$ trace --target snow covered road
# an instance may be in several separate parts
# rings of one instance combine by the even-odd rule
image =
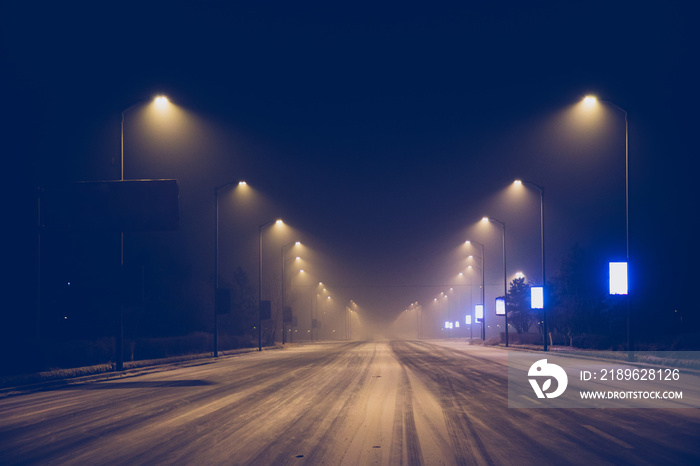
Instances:
[[[658,410],[654,409],[508,409],[506,350],[415,341],[308,344],[214,360],[208,363],[114,380],[78,384],[48,391],[17,395],[0,400],[0,464],[349,464],[690,464],[700,462],[700,416],[697,409]]]

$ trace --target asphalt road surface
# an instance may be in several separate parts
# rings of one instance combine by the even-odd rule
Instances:
[[[340,464],[357,465],[380,464],[700,464],[700,415],[698,409],[508,409],[506,351],[497,348],[467,347],[416,341],[311,344],[218,359],[170,370],[0,398],[0,464],[248,464],[255,465]]]

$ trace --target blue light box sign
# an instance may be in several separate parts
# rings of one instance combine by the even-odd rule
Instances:
[[[496,305],[496,315],[499,316],[504,316],[506,313],[506,307],[505,298],[503,297],[497,297],[495,301]]]
[[[609,279],[610,295],[628,295],[628,266],[627,262],[609,262]]]
[[[530,288],[531,290],[531,309],[543,309],[544,305],[543,287],[539,286],[534,286]]]
[[[480,323],[483,320],[484,314],[483,304],[479,304],[475,306],[475,319],[476,323]]]

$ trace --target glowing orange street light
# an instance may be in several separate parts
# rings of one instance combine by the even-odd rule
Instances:
[[[154,103],[160,108],[162,108],[166,106],[169,102],[168,98],[166,96],[160,95],[156,97],[155,96]]]
[[[584,97],[583,102],[586,106],[592,106],[596,104],[598,102],[596,97],[592,95],[588,95]]]

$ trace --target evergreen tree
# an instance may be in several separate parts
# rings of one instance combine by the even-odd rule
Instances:
[[[576,244],[572,248],[563,261],[559,271],[553,281],[553,288],[551,321],[553,328],[567,336],[570,345],[572,345],[574,335],[588,333],[607,333],[607,321],[604,317],[605,301],[606,295],[599,279],[603,266]]]
[[[525,278],[515,278],[510,284],[507,299],[508,319],[508,323],[514,327],[518,334],[527,333],[531,326],[535,323],[536,317],[532,312],[530,308],[529,290],[530,288]]]

